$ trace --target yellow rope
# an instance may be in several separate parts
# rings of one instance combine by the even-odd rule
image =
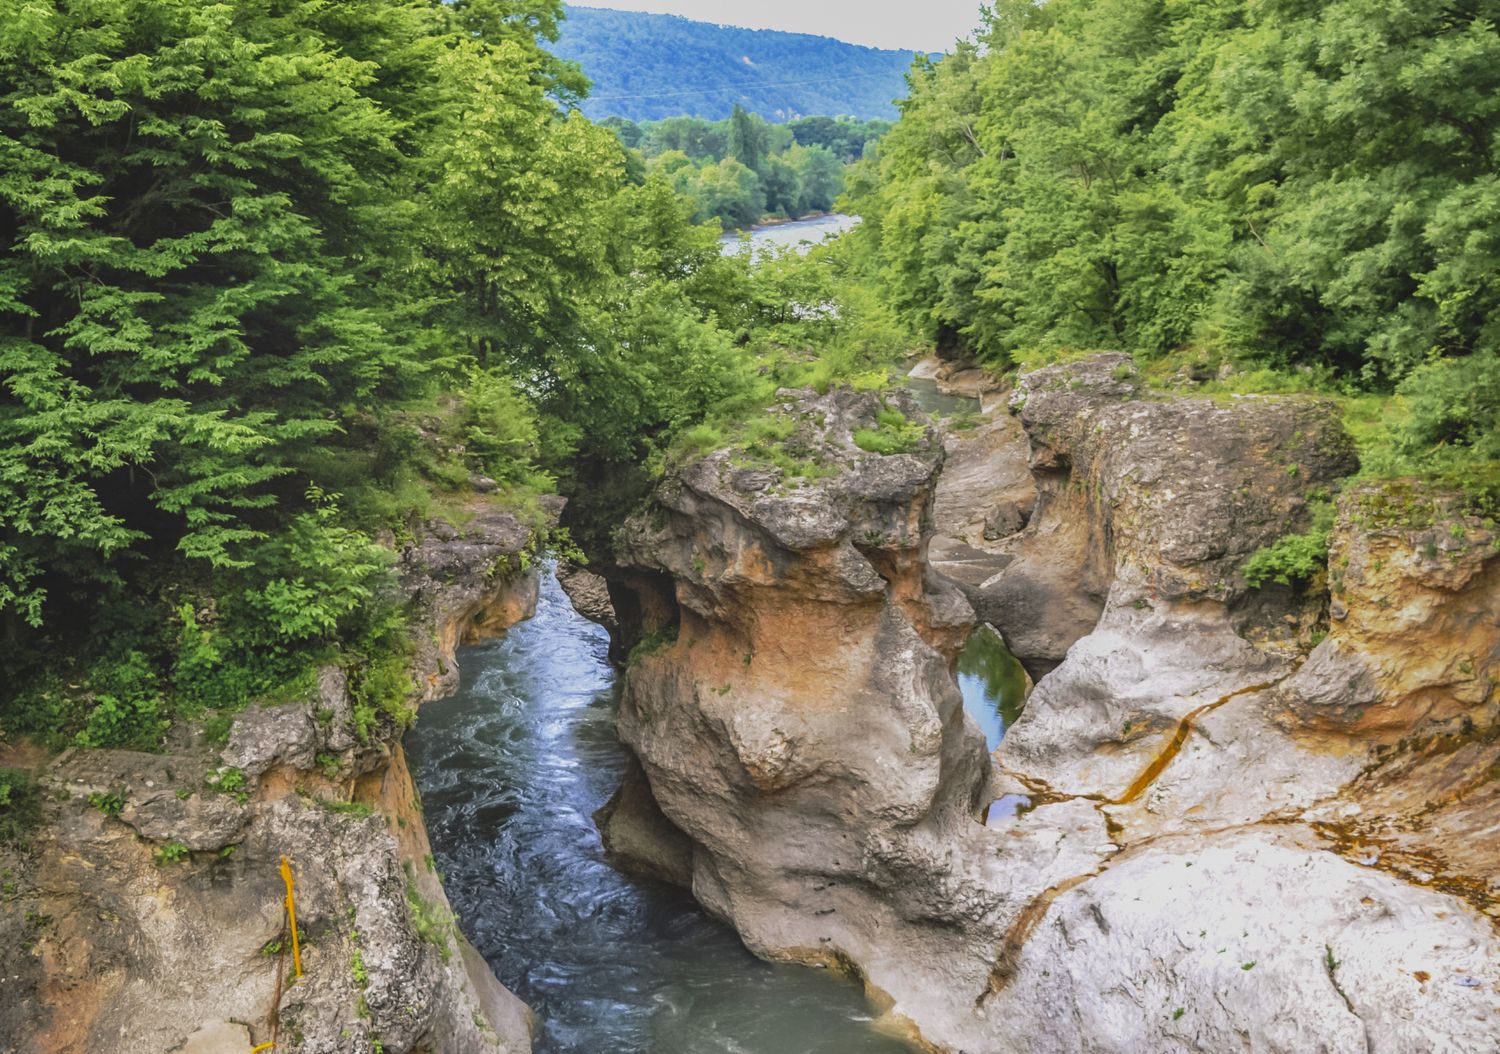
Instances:
[[[284,854],[281,858],[280,871],[286,887],[286,898],[285,902],[289,920],[293,951],[294,963],[294,974],[299,980],[303,975],[300,957],[300,946],[296,921],[294,895],[294,882],[290,862]]]
[[[284,903],[284,923],[283,934],[290,929],[293,948],[295,976],[302,977],[299,942],[295,919],[294,884],[290,861],[284,854],[280,859],[280,872],[286,887],[286,897]],[[278,948],[278,959],[275,996],[271,1010],[272,1030],[272,1040],[251,1048],[251,1054],[257,1054],[275,1047],[279,1038],[279,1010],[284,974],[285,943],[281,942]]]

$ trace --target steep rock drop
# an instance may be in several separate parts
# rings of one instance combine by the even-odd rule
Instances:
[[[623,533],[613,587],[626,632],[639,642],[626,677],[620,733],[642,763],[604,824],[625,858],[677,859],[677,877],[764,956],[837,965],[863,978],[890,1028],[938,1051],[1272,1050],[1493,1050],[1500,1041],[1500,951],[1493,916],[1493,838],[1477,838],[1494,791],[1493,674],[1498,660],[1494,537],[1477,521],[1364,536],[1357,493],[1341,500],[1331,620],[1317,590],[1249,589],[1239,569],[1254,551],[1309,520],[1309,503],[1355,466],[1334,414],[1314,400],[1146,398],[1121,356],[1100,356],[1023,375],[1012,401],[1026,440],[982,449],[989,459],[1024,451],[1038,497],[1022,531],[975,530],[974,501],[945,501],[938,436],[908,455],[868,455],[851,438],[878,410],[872,395],[788,393],[779,412],[795,422],[799,454],[838,467],[836,476],[799,481],[716,454],[684,467]],[[1039,680],[1021,719],[986,766],[982,739],[957,705],[950,667],[973,617],[954,584],[930,573],[927,550],[933,530],[952,540],[945,566]],[[989,830],[977,821],[991,798],[1025,793],[1034,806]],[[1465,544],[1423,564],[1409,549],[1463,531]],[[967,512],[963,523],[931,523],[933,500]],[[1015,473],[1000,473],[996,501],[1016,501]]]

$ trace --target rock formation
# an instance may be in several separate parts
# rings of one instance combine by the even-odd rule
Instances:
[[[40,1054],[110,1050],[130,1054],[244,1054],[279,1031],[278,1048],[315,1052],[372,1051],[529,1052],[531,1016],[459,934],[430,856],[421,810],[393,721],[383,720],[363,738],[353,729],[353,704],[343,671],[329,666],[308,698],[265,707],[253,704],[236,717],[225,745],[217,751],[199,735],[175,742],[165,754],[72,749],[47,767],[48,817],[7,883],[0,1012],[0,1050]],[[454,647],[468,635],[497,631],[528,615],[537,595],[535,578],[520,571],[520,552],[533,541],[530,529],[493,507],[481,507],[463,531],[437,523],[401,558],[402,583],[420,618],[415,671],[419,698],[433,698],[455,687]],[[294,868],[304,977],[292,983],[292,955],[283,930],[282,855]]]
[[[1021,531],[984,539],[993,508],[1028,497],[1015,472],[968,474],[964,495],[945,494],[937,436],[912,453],[884,457],[859,450],[849,437],[875,415],[875,396],[790,394],[777,412],[794,422],[797,454],[838,468],[832,477],[797,479],[724,451],[683,467],[621,535],[616,611],[636,629],[619,724],[645,775],[605,813],[605,830],[649,856],[672,850],[695,894],[763,955],[846,968],[863,977],[891,1027],[943,1052],[1493,1050],[1500,1046],[1500,945],[1494,927],[1495,680],[1500,648],[1494,530],[1433,497],[1417,525],[1380,527],[1369,518],[1389,490],[1345,493],[1333,542],[1331,604],[1318,584],[1250,588],[1241,570],[1253,552],[1312,521],[1312,507],[1356,466],[1335,412],[1317,400],[1157,398],[1144,392],[1124,356],[1099,356],[1022,375],[1012,398],[1037,499]],[[926,566],[936,504],[943,567],[1040,679],[1022,717],[986,767],[982,739],[959,707],[951,665],[973,618],[958,591]],[[985,425],[954,461],[1005,465],[1021,447],[1011,425]],[[984,827],[982,805],[998,795],[1024,795],[1025,806]]]

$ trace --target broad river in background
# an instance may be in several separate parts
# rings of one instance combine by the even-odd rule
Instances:
[[[748,232],[752,246],[756,251],[794,247],[804,253],[814,246],[855,226],[859,221],[857,217],[834,213],[790,222],[757,227]],[[725,254],[738,251],[743,235],[738,232],[728,232],[720,240]]]

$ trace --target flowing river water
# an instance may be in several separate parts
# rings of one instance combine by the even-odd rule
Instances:
[[[838,213],[753,228],[749,233],[751,245],[757,253],[793,247],[801,254],[828,238],[842,233],[860,222],[856,217]],[[740,232],[727,232],[719,240],[724,253],[738,252],[742,239]]]
[[[423,803],[433,851],[462,930],[508,987],[538,1012],[537,1054],[897,1054],[910,1048],[876,1031],[864,995],[855,983],[826,971],[763,962],[748,953],[731,929],[708,915],[683,891],[620,873],[607,864],[592,814],[614,793],[627,759],[614,731],[617,685],[605,631],[576,613],[551,571],[546,571],[536,614],[501,637],[460,651],[463,688],[449,699],[428,703],[405,743]],[[995,634],[981,626],[960,659],[958,682],[992,749],[1024,701],[1025,679]]]
[[[437,863],[464,932],[506,984],[538,1012],[537,1051],[588,1054],[893,1054],[908,1048],[875,1032],[860,988],[826,971],[761,962],[746,951],[732,930],[707,915],[685,892],[617,872],[606,861],[591,814],[611,796],[624,770],[625,754],[614,733],[616,683],[605,631],[577,614],[551,574],[545,574],[536,616],[512,628],[503,638],[467,648],[459,656],[465,687],[450,699],[427,704],[407,741]]]
[[[732,930],[709,916],[683,891],[620,873],[607,864],[591,814],[610,797],[624,771],[625,753],[614,732],[617,680],[607,658],[608,634],[577,613],[549,570],[544,576],[536,615],[499,638],[461,650],[464,687],[451,698],[426,704],[406,745],[422,798],[434,854],[462,929],[506,984],[538,1012],[537,1051],[596,1054],[894,1054],[909,1048],[874,1031],[864,995],[854,983],[825,971],[762,962],[746,951]],[[991,695],[998,684],[994,649],[978,635],[959,666],[966,701],[995,739],[1014,708]]]

